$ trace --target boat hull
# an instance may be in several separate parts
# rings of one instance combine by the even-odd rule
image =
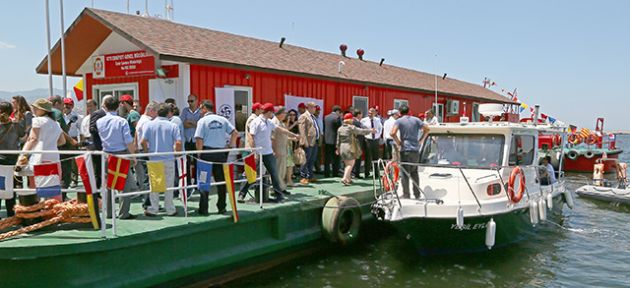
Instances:
[[[490,250],[485,243],[487,222],[492,218],[496,224],[496,233],[494,249],[512,244],[526,238],[535,232],[536,226],[545,225],[543,222],[533,226],[530,220],[529,207],[505,213],[488,216],[467,217],[464,221],[463,229],[457,228],[456,218],[408,218],[390,223],[409,241],[421,255],[426,255],[481,252]],[[563,202],[561,194],[554,198],[553,210],[547,210],[548,219],[554,215],[561,215]]]
[[[564,158],[564,171],[569,172],[588,173],[592,173],[594,165],[596,161],[602,158],[602,153],[596,153],[592,158],[587,158],[584,153],[580,153],[575,160],[570,159],[567,157]],[[604,173],[611,173],[616,171],[615,161],[603,161],[604,165]],[[612,150],[606,152],[608,159],[617,159],[622,152],[621,150]]]

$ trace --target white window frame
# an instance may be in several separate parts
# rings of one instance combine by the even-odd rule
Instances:
[[[246,86],[225,85],[224,84],[224,88],[231,88],[235,90],[236,91],[247,92],[248,95],[246,111],[244,112],[250,111],[253,104],[253,87],[247,86]]]
[[[472,122],[481,122],[481,115],[479,112],[479,107],[480,103],[476,102],[473,102],[471,108],[472,106],[471,118]]]
[[[433,103],[432,106],[435,112],[435,115],[438,119],[439,123],[444,123],[444,112],[445,104],[443,103]]]
[[[364,117],[366,116],[370,106],[369,101],[369,97],[367,96],[362,96],[355,95],[352,99],[352,105],[354,109],[359,109],[361,110]],[[365,99],[366,104],[365,111],[364,110],[357,107],[355,103],[355,99],[356,99],[359,98]]]
[[[131,83],[108,84],[104,84],[92,85],[92,98],[97,102],[98,108],[102,102],[101,96],[96,94],[97,90],[101,91],[104,90],[118,91],[123,90],[134,90],[134,99],[139,100],[139,90],[137,82],[129,82]]]
[[[393,106],[394,109],[400,109],[398,108],[404,104],[408,107],[409,107],[409,100],[405,99],[394,99]]]

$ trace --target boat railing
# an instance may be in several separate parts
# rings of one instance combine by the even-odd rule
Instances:
[[[107,170],[105,166],[107,157],[111,155],[121,158],[136,161],[149,161],[141,158],[147,157],[164,156],[173,156],[175,157],[188,156],[195,158],[202,154],[227,153],[230,155],[239,155],[244,152],[249,153],[258,154],[258,159],[262,159],[261,148],[231,148],[211,150],[197,150],[170,152],[136,153],[132,154],[114,154],[101,151],[71,150],[48,151],[38,150],[25,151],[17,150],[0,150],[0,155],[39,154],[50,154],[74,156],[80,156],[84,155],[95,156],[101,156],[101,165],[100,169],[101,181],[100,185],[95,185],[98,187],[94,193],[98,193],[102,196],[101,219],[100,228],[102,237],[107,238],[107,225],[106,221],[110,203],[115,203],[117,199],[121,199],[127,197],[132,197],[154,193],[158,193],[147,190],[124,193],[117,190],[111,190],[110,198],[105,197],[107,188]],[[185,186],[178,186],[173,183],[167,183],[167,191],[181,191],[185,194],[187,190],[197,188],[198,184],[189,183]],[[111,230],[113,236],[117,236],[116,213],[116,205],[111,205]],[[264,168],[261,162],[259,162],[257,167],[258,171],[256,178],[256,182],[261,182],[264,176]],[[16,194],[25,193],[36,193],[37,190],[32,188],[18,188],[13,190]],[[78,189],[61,189],[61,193],[86,193],[86,189]],[[263,184],[258,186],[260,209],[263,209]],[[211,180],[210,187],[225,185],[226,181],[217,182]],[[247,182],[246,178],[234,179],[234,184]],[[184,201],[184,207],[185,217],[188,217],[188,213],[187,201]],[[228,163],[240,166],[245,164],[241,161],[232,161]],[[72,158],[60,159],[60,162],[73,160],[73,156]],[[20,173],[17,176],[33,176]]]
[[[498,166],[487,167],[479,166],[464,166],[444,165],[404,162],[399,162],[400,171],[408,176],[410,175],[405,166],[444,168],[456,169],[462,177],[466,185],[467,189],[471,194],[474,199],[480,213],[482,208],[481,202],[474,190],[469,179],[470,178],[464,171],[469,169],[480,170],[487,170],[491,173],[476,178],[474,182],[491,177],[497,177],[501,184],[502,190],[508,201],[510,201],[507,191],[507,186],[504,180],[504,169],[509,169],[509,171],[519,166],[522,170],[533,170],[535,177],[535,183],[537,183],[541,196],[543,186],[550,186],[553,192],[553,187],[550,176],[545,179],[541,177],[541,173],[538,172],[542,169],[546,169],[546,167],[539,165]],[[376,199],[385,194],[391,193],[396,197],[398,204],[402,207],[398,192],[397,185],[389,191],[383,190],[382,180],[374,178],[375,187],[378,180],[382,193],[379,195],[376,188],[374,192]],[[413,188],[420,192],[421,197],[425,199],[425,206],[429,202],[434,202],[442,205],[443,201],[439,199],[428,199],[426,194],[420,186],[420,183],[416,183],[410,176]],[[557,182],[564,182],[564,171],[555,171],[558,173]],[[530,189],[526,184],[524,192],[527,194],[529,200],[533,197],[530,194]],[[378,163],[379,168],[384,168],[386,165],[383,160],[379,160]],[[547,182],[547,185],[542,184]],[[460,180],[458,176],[458,182]]]

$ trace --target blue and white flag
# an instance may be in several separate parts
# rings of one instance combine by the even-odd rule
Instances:
[[[13,198],[13,191],[14,185],[13,178],[14,166],[10,165],[0,165],[0,199],[9,199]]]
[[[210,187],[212,174],[212,164],[213,163],[200,160],[197,160],[197,181],[198,189],[201,191],[210,191]]]

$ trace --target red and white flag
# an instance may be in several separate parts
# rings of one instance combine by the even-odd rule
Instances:
[[[187,189],[184,187],[188,186],[187,179],[188,174],[187,173],[187,163],[186,156],[183,156],[176,159],[178,175],[179,175],[178,183],[180,188],[180,198],[181,198],[185,208],[186,206],[187,208]]]
[[[55,162],[51,163],[39,164],[33,166],[34,176],[34,180],[37,194],[41,197],[48,198],[58,196],[61,194],[61,173],[60,162]]]

